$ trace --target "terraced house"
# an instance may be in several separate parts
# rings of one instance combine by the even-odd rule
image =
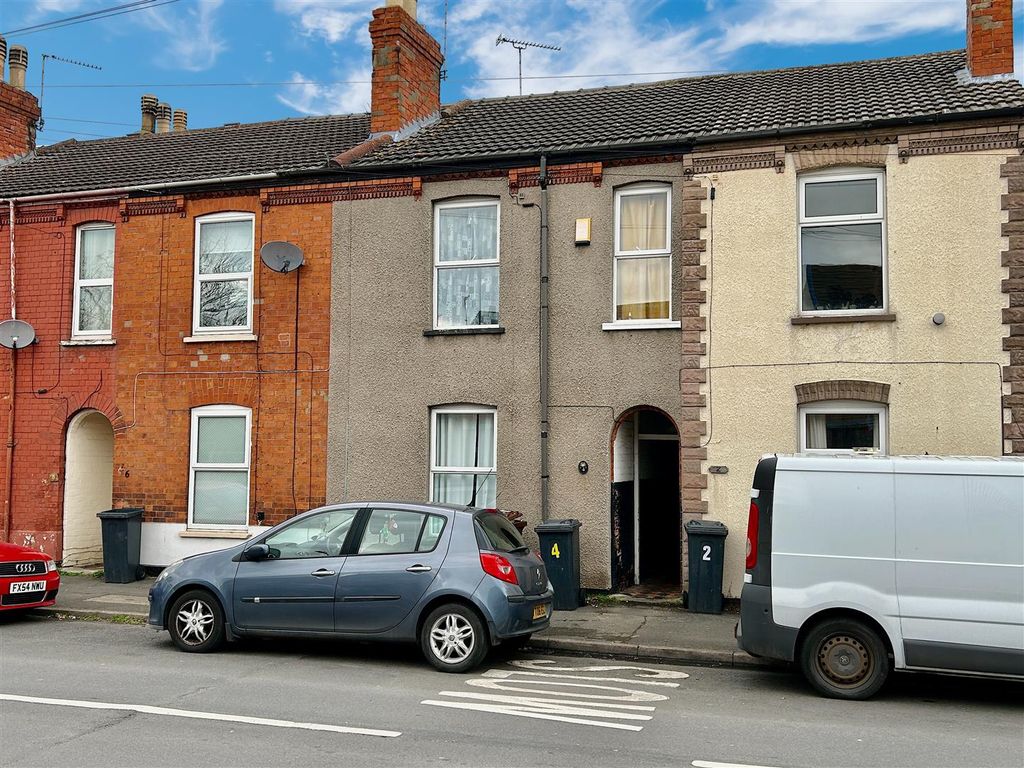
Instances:
[[[388,0],[370,22],[374,66],[371,114],[288,121],[65,144],[32,152],[0,169],[0,197],[15,198],[17,311],[39,330],[40,345],[7,356],[18,363],[11,528],[71,557],[69,511],[95,485],[76,481],[76,467],[112,481],[89,499],[145,508],[144,561],[161,566],[185,551],[216,547],[320,501],[402,497],[517,509],[529,520],[580,518],[585,587],[672,593],[686,586],[684,522],[707,516],[728,524],[725,592],[739,595],[750,478],[758,456],[772,452],[876,450],[893,453],[1024,454],[1024,185],[1020,156],[1024,90],[1012,76],[1011,1],[967,2],[967,49],[883,60],[703,77],[600,89],[440,104],[440,46],[415,19],[415,0]],[[256,259],[264,243],[280,240],[301,246],[307,263],[288,274],[273,273]],[[81,307],[97,298],[109,330]]]

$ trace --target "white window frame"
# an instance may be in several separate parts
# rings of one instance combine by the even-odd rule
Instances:
[[[114,225],[106,222],[98,222],[80,225],[76,229],[72,331],[72,339],[112,339],[114,288],[113,270],[110,278],[92,279],[80,279],[81,255],[81,246],[83,233],[87,231],[104,230],[110,230],[115,231],[115,263],[116,261],[116,233]],[[111,290],[111,311],[110,328],[97,330],[83,330],[79,329],[80,293],[83,287],[109,286]]]
[[[430,412],[430,468],[428,480],[428,498],[434,503],[434,482],[435,474],[476,474],[494,478],[495,498],[497,498],[497,456],[498,426],[497,409],[493,407],[474,405],[452,405],[433,407]],[[493,418],[493,448],[494,464],[489,467],[463,467],[437,466],[437,421],[438,415],[447,413],[474,414],[490,414]]]
[[[807,447],[807,416],[813,414],[878,415],[878,453],[884,455],[888,453],[887,424],[888,405],[854,400],[835,400],[809,403],[798,407],[799,429],[799,449],[800,453],[833,455],[837,454],[853,454],[859,452],[852,449],[811,449]]]
[[[233,405],[213,405],[193,408],[191,412],[190,433],[190,458],[187,529],[220,530],[248,530],[251,472],[251,435],[252,413],[250,408]],[[193,522],[195,481],[195,471],[237,471],[242,469],[246,470],[246,518],[244,523],[234,525],[198,523]],[[197,458],[198,446],[198,434],[199,418],[213,416],[245,417],[245,432],[244,463],[200,463]]]
[[[436,202],[433,207],[433,282],[432,317],[431,327],[435,330],[450,330],[500,327],[500,288],[501,284],[500,265],[501,215],[500,200],[492,198],[465,198],[456,201]],[[441,270],[461,267],[497,267],[499,271],[499,299],[498,306],[499,322],[488,324],[454,325],[438,326],[438,272]],[[493,206],[496,210],[496,238],[494,259],[478,260],[440,261],[440,211],[448,209],[474,207],[481,207],[486,205]]]
[[[674,262],[672,251],[672,230],[673,212],[671,183],[648,183],[628,186],[615,191],[614,206],[613,281],[611,301],[611,322],[603,325],[604,330],[612,330],[628,328],[676,328],[680,326],[680,322],[673,318],[673,300]],[[655,257],[669,257],[669,318],[647,319],[617,319],[618,271],[619,259]],[[621,247],[621,236],[620,223],[622,198],[633,195],[648,194],[654,192],[666,194],[666,248],[624,251]]]
[[[255,214],[242,212],[229,212],[206,215],[195,219],[194,258],[193,311],[193,336],[235,334],[251,334],[253,326],[253,307],[255,271],[254,267],[255,239]],[[253,252],[250,256],[249,270],[245,272],[231,273],[215,273],[200,275],[201,229],[203,224],[230,222],[249,221],[251,230],[250,238]],[[247,321],[244,325],[232,326],[201,326],[200,303],[200,288],[201,282],[231,280],[246,279],[248,286],[248,298]]]
[[[876,314],[885,314],[889,312],[888,291],[887,225],[885,189],[885,170],[868,170],[861,168],[850,168],[803,174],[798,177],[798,209],[797,243],[798,251],[797,307],[799,316],[811,317]],[[840,225],[851,223],[880,223],[881,230],[882,304],[881,308],[836,310],[803,310],[803,283],[804,277],[802,251],[802,231],[805,226],[817,226]],[[807,216],[805,210],[805,189],[808,184],[831,182],[863,180],[876,180],[876,213],[829,216]]]

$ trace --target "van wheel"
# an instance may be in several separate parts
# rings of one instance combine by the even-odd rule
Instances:
[[[428,661],[436,668],[444,672],[459,673],[468,671],[479,665],[488,654],[489,644],[483,624],[472,609],[457,603],[442,605],[432,611],[423,624],[420,639],[421,649]]]
[[[818,693],[826,697],[850,700],[865,700],[876,694],[884,684],[891,668],[885,644],[874,629],[857,619],[831,619],[822,622],[811,629],[801,645],[800,664],[803,674]]]

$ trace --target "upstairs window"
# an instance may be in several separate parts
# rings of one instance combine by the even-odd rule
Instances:
[[[436,204],[434,211],[434,328],[439,329],[494,327],[498,325],[499,271],[499,202],[489,200],[476,200]]]
[[[801,312],[806,314],[883,312],[886,307],[884,187],[884,174],[880,172],[848,172],[804,176],[799,180],[800,202],[799,229]]]
[[[110,338],[112,331],[112,315],[114,248],[115,231],[113,226],[108,224],[88,224],[78,228],[76,235],[76,256],[72,337],[85,339],[92,338]]]
[[[193,333],[249,333],[252,329],[254,216],[250,214],[228,213],[203,217],[196,220],[195,271],[193,318]]]
[[[614,322],[619,323],[642,322],[671,319],[671,189],[665,185],[644,185],[620,189],[615,196],[614,294]]]
[[[452,406],[434,409],[431,414],[431,501],[436,502],[490,508],[496,504],[496,409],[473,406]]]

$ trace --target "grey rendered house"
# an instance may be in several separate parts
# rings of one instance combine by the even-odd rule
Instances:
[[[531,523],[569,517],[581,519],[584,586],[675,591],[686,584],[684,521],[707,516],[728,524],[725,592],[739,595],[751,474],[761,453],[800,451],[987,454],[1024,453],[1024,370],[1020,352],[1024,323],[1017,195],[1024,89],[1012,76],[1012,50],[977,77],[993,25],[976,22],[968,3],[970,49],[888,59],[439,105],[417,98],[412,116],[379,125],[370,143],[337,159],[338,170],[403,190],[392,196],[334,202],[327,496],[332,500],[393,496],[519,509]],[[402,87],[375,72],[373,114],[395,114]],[[424,29],[405,16],[401,34],[423,46]],[[375,35],[375,64],[385,60],[389,44]],[[420,82],[422,71],[399,75]]]

